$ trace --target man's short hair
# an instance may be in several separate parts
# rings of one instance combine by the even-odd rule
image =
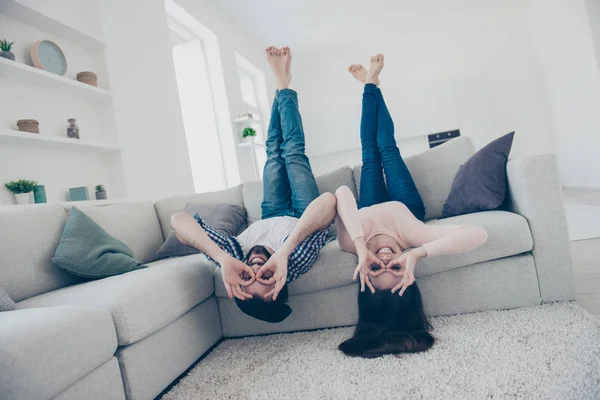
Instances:
[[[256,296],[252,298],[243,301],[237,298],[234,298],[237,305],[241,311],[248,315],[263,321],[273,323],[277,323],[283,321],[291,314],[292,310],[287,304],[288,294],[287,282],[282,288],[275,301],[267,302]]]

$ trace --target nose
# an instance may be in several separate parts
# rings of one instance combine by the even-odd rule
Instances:
[[[382,255],[380,254],[378,258],[386,265],[392,260],[392,257],[388,255]]]

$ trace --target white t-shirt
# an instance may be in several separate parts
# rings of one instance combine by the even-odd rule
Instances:
[[[258,221],[254,223],[237,237],[243,249],[244,253],[248,252],[253,246],[260,245],[268,247],[275,251],[279,249],[285,240],[291,233],[298,222],[297,218],[285,216],[286,217],[276,217]]]

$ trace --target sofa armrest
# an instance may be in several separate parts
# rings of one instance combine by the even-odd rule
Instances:
[[[569,237],[560,183],[557,170],[556,156],[549,154],[523,158],[510,159],[507,164],[507,171],[509,188],[508,199],[508,209],[525,217],[529,223],[534,243],[532,252],[535,261],[541,298],[543,302],[566,300],[573,300],[575,292],[574,278]]]
[[[0,399],[39,399],[52,398],[104,363],[112,358],[117,348],[117,341],[112,317],[108,311],[98,308],[67,306],[41,308],[19,309],[0,313]]]

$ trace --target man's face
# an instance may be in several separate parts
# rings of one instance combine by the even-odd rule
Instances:
[[[254,282],[247,286],[243,286],[244,291],[260,298],[265,301],[272,301],[271,297],[266,297],[266,294],[272,290],[275,286],[275,283],[265,284],[264,282],[272,277],[273,272],[269,270],[266,270],[261,279],[255,279]],[[261,267],[265,264],[272,254],[271,250],[264,246],[257,245],[257,246],[252,247],[246,256],[245,263],[250,266],[256,275]],[[242,276],[243,281],[248,281],[252,279],[250,275],[244,272]]]

